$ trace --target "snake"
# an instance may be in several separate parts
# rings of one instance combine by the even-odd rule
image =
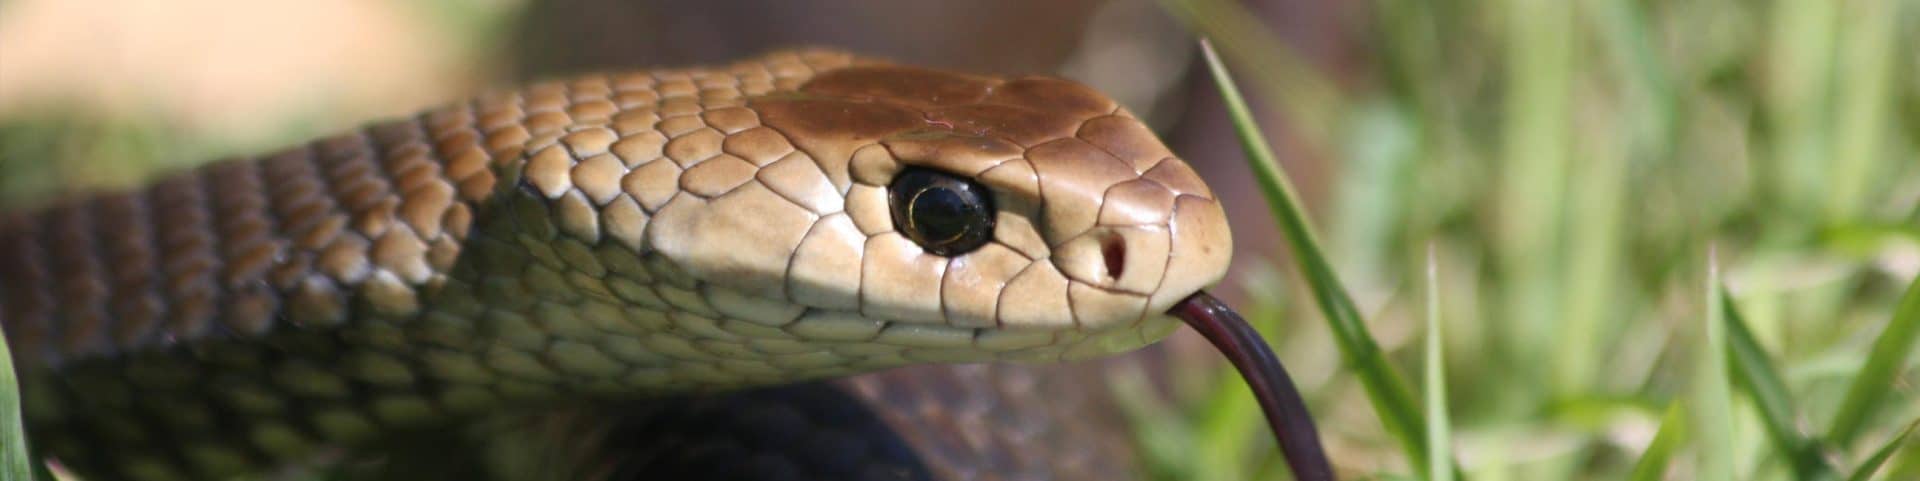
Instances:
[[[583,466],[572,474],[537,473],[526,479],[1125,479],[1135,474],[1108,429],[1075,424],[1073,416],[1113,408],[1066,387],[1097,383],[1086,374],[1023,370],[1022,366],[1107,357],[1155,343],[1181,325],[1168,311],[1225,276],[1233,247],[1222,203],[1196,172],[1125,107],[1081,83],[1048,76],[995,77],[913,67],[830,49],[796,49],[715,65],[592,74],[504,90],[262,155],[225,159],[169,176],[145,188],[62,199],[42,209],[0,214],[0,319],[21,372],[24,412],[37,452],[90,481],[219,480],[347,459],[397,439],[425,439],[407,457],[443,457],[478,444],[466,467],[423,471],[505,477],[499,452],[522,451]],[[533,431],[627,448],[626,461],[611,461],[565,447],[535,448]],[[487,443],[458,441],[483,425],[519,429]],[[928,444],[963,454],[934,460]]]

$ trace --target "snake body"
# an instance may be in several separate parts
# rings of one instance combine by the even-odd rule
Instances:
[[[1157,341],[1178,325],[1165,310],[1223,275],[1231,248],[1222,208],[1199,177],[1124,109],[1091,88],[1051,77],[994,78],[913,68],[830,50],[779,52],[726,65],[583,76],[501,92],[266,155],[214,163],[136,191],[101,195],[0,217],[0,321],[24,370],[26,414],[40,449],[96,480],[162,481],[223,478],[504,412],[531,412],[580,402],[726,393],[924,363],[1052,362],[1118,353]],[[933,255],[902,234],[888,214],[888,181],[907,168],[932,169],[985,184],[998,208],[990,242],[964,255]],[[871,400],[886,388],[854,386]]]

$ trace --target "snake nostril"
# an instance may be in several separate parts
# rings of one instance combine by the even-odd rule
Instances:
[[[1101,252],[1104,260],[1107,273],[1112,279],[1119,279],[1124,274],[1126,253],[1126,244],[1120,235],[1106,235],[1101,240]]]

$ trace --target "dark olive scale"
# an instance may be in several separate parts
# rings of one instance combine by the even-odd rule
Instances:
[[[897,229],[928,252],[943,256],[953,256],[973,251],[991,239],[995,223],[995,211],[989,191],[977,183],[962,177],[923,168],[907,168],[897,175],[888,187],[892,217]]]

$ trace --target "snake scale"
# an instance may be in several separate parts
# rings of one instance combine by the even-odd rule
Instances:
[[[391,440],[513,414],[559,413],[520,426],[579,433],[647,454],[637,466],[587,460],[587,478],[655,479],[678,459],[699,479],[1122,479],[1131,468],[1119,459],[1128,449],[1069,418],[1112,407],[1072,393],[1088,376],[1005,365],[923,366],[852,378],[844,376],[914,365],[1004,361],[1042,363],[1099,357],[1154,343],[1179,325],[1166,310],[1224,275],[1232,248],[1222,208],[1202,180],[1124,108],[1087,86],[1051,77],[998,78],[928,70],[817,48],[779,52],[724,65],[591,75],[500,92],[261,156],[222,161],[165,179],[146,189],[63,201],[42,210],[0,215],[0,318],[22,370],[26,413],[38,449],[91,480],[171,481],[216,479],[345,457]],[[968,401],[994,437],[935,415],[943,407]],[[1078,457],[988,449],[1022,443],[1073,443]],[[941,460],[910,447],[942,444],[978,458]],[[730,447],[706,449],[699,437],[730,429]]]

